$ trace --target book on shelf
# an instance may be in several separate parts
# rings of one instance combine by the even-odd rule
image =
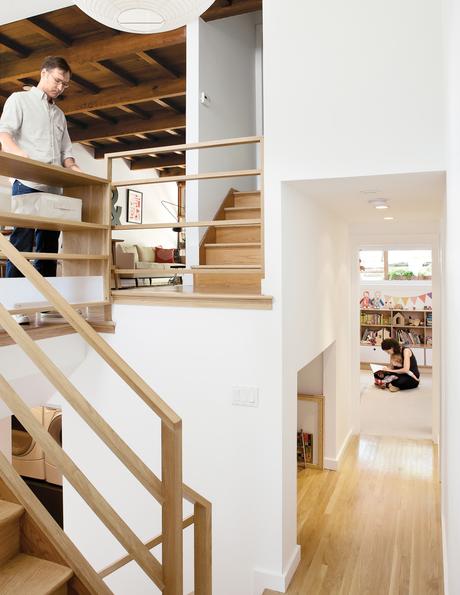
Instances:
[[[396,339],[401,343],[408,345],[420,345],[424,344],[424,339],[423,335],[414,332],[401,329],[396,329]]]
[[[378,329],[365,328],[362,333],[361,338],[361,342],[366,343],[373,345],[380,345],[383,340],[391,337],[389,330],[385,328]]]
[[[312,464],[313,462],[313,434],[305,432],[304,433],[302,429],[297,432],[297,461],[305,465],[309,463]]]

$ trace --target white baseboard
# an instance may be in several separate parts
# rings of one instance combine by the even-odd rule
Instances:
[[[301,550],[299,545],[296,545],[290,560],[282,574],[273,573],[268,571],[257,569],[254,572],[254,595],[262,595],[265,589],[268,589],[285,593],[296,570],[301,558]]]
[[[441,513],[442,550],[443,560],[443,571],[444,591],[444,595],[449,595],[448,570],[447,544],[446,540],[445,521],[444,514]]]
[[[351,439],[354,434],[352,428],[345,438],[339,451],[336,458],[331,458],[325,457],[323,463],[325,469],[331,470],[335,470],[335,471],[339,469],[341,460]]]

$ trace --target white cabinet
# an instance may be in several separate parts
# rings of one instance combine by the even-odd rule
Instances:
[[[376,363],[389,364],[389,358],[388,354],[384,352],[380,346],[362,345],[360,348],[361,358],[361,362],[368,363]]]
[[[432,350],[431,348],[427,348],[425,351],[425,365],[428,366],[432,366]]]

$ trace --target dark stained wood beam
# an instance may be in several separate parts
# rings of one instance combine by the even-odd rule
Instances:
[[[110,60],[103,60],[101,61],[97,61],[92,63],[94,67],[103,72],[108,72],[113,75],[119,78],[122,82],[131,86],[137,86],[139,83],[139,81],[124,69],[120,67],[115,64]]]
[[[130,162],[130,169],[135,170],[152,168],[157,169],[162,169],[167,167],[180,166],[185,165],[185,155],[171,155],[173,156],[149,157],[145,157],[141,159],[134,160]]]
[[[43,17],[37,16],[26,19],[30,28],[50,41],[56,44],[66,46],[64,47],[69,47],[73,44],[71,38],[59,29],[47,21]]]
[[[161,170],[158,172],[160,177],[164,178],[171,177],[179,175],[183,175],[184,173],[183,169],[180,167],[171,167],[173,168],[168,168],[164,170]]]
[[[97,94],[102,90],[98,86],[84,78],[79,76],[74,73],[73,73],[71,77],[71,83],[75,83],[86,90],[91,92],[93,94]]]
[[[133,114],[144,119],[148,119],[152,116],[151,115],[135,105],[129,106],[121,105],[123,106],[118,106],[118,109],[127,113]]]
[[[235,0],[225,6],[217,6],[214,4],[200,16],[206,22],[219,19],[262,10],[262,0]]]
[[[31,50],[18,42],[12,39],[5,35],[0,33],[0,46],[2,46],[16,54],[20,58],[27,58],[31,54]],[[23,77],[16,76],[18,77],[13,77],[9,80],[15,81],[14,80]],[[3,71],[3,65],[2,68]]]
[[[166,75],[174,78],[178,78],[178,73],[155,55],[153,51],[143,51],[137,53],[137,56],[145,62],[149,64],[157,67],[161,69]]]
[[[127,143],[120,142],[116,144],[95,147],[95,151],[94,155],[95,159],[101,159],[105,157],[106,153],[115,153],[118,151],[135,150],[139,150],[151,148],[153,149],[170,145],[172,140],[173,139],[167,138],[159,140],[147,139],[142,141]],[[174,144],[185,144],[185,135],[181,135],[174,139]],[[123,141],[122,137],[119,141]]]
[[[68,123],[70,123],[74,126],[80,129],[86,129],[87,127],[87,125],[74,118],[73,118],[70,116],[69,116],[66,118]]]
[[[175,97],[184,95],[186,89],[185,78],[174,80],[160,81],[153,83],[146,83],[130,88],[125,85],[102,90],[96,95],[90,94],[84,95],[70,94],[58,104],[65,114],[69,114],[98,109],[107,109],[113,107],[150,101],[159,98]]]
[[[109,38],[99,38],[91,40],[86,39],[76,40],[71,47],[60,50],[59,54],[68,61],[72,69],[77,69],[78,65],[83,65],[89,62],[111,59],[151,49],[155,49],[184,44],[186,40],[185,27],[178,29],[161,33],[143,35],[126,33],[122,35],[115,35]],[[48,54],[48,52],[40,51],[35,52],[28,57],[22,60],[3,65],[0,71],[0,83],[36,75],[39,70],[44,59]]]
[[[107,115],[105,114],[94,111],[92,112],[82,112],[86,115],[94,119],[101,120],[108,122],[112,124],[116,124],[118,121],[117,119]]]
[[[92,126],[86,130],[82,131],[76,131],[71,134],[71,138],[73,142],[79,142],[83,140],[94,140],[103,139],[109,137],[127,136],[139,133],[153,133],[163,131],[167,129],[185,128],[185,116],[181,115],[169,115],[160,117],[154,116],[148,120],[129,119],[124,121],[121,121],[114,125],[108,124],[101,124]]]

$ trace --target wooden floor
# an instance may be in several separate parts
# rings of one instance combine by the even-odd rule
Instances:
[[[351,444],[339,472],[307,470],[298,473],[298,530],[302,553],[301,562],[287,592],[290,595],[439,595],[443,594],[441,540],[439,516],[439,483],[437,479],[436,450],[430,441],[371,436],[358,438]],[[273,594],[273,591],[265,591],[265,595]]]

